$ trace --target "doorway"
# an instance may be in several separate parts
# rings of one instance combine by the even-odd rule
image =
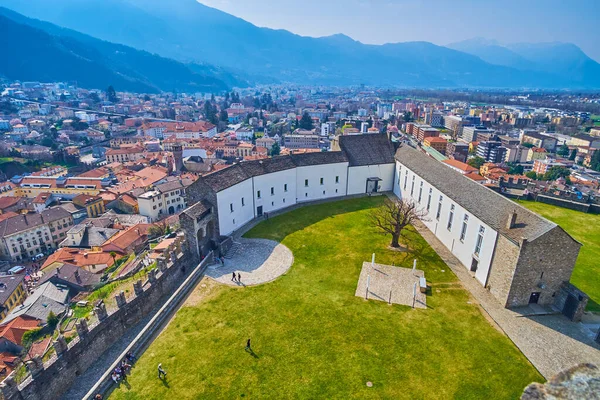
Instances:
[[[263,206],[258,206],[257,209],[257,216],[260,217],[263,215]]]
[[[473,258],[472,261],[470,269],[471,272],[476,272],[478,268],[478,265],[479,261],[475,258]]]
[[[539,300],[541,292],[532,292],[530,296],[529,303],[530,304],[537,304]]]

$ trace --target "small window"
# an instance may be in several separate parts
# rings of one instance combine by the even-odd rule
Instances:
[[[305,197],[308,197],[308,193],[305,193]]]
[[[456,205],[452,204],[450,210],[448,220],[447,228],[450,232],[451,231],[453,222],[453,218],[454,214],[455,206]]]
[[[327,192],[323,191],[323,195],[325,195],[325,193]]]
[[[241,199],[241,203],[242,207],[245,206],[245,201],[243,197]]]
[[[261,197],[261,192],[259,189],[257,192],[257,198],[260,199]]]
[[[336,176],[335,181],[336,184],[340,183],[339,182],[339,176]]]
[[[230,212],[233,212],[234,210],[234,208],[233,203],[230,203]]]
[[[411,198],[413,196],[415,184],[415,175],[413,175],[412,179],[411,188],[411,193],[410,191]]]
[[[270,192],[272,196],[275,194],[274,191],[274,187],[271,187]]]
[[[419,190],[418,201],[419,205],[421,203],[423,187],[423,181],[421,181]]]
[[[304,181],[305,187],[308,187],[309,186],[308,181],[308,179],[305,179],[305,183]]]
[[[323,185],[324,183],[324,178],[321,177],[320,180],[320,185]]]
[[[274,206],[274,202],[270,203],[273,205],[271,206]]]
[[[285,197],[284,199],[283,197],[283,203],[287,202],[286,201]]]
[[[470,217],[466,214],[465,213],[463,220],[463,224],[461,229],[460,240],[463,243],[466,236],[467,229],[469,218]]]
[[[440,196],[439,199],[438,206],[436,214],[436,220],[440,221],[439,220],[441,215],[442,204],[443,202],[443,196]]]
[[[288,191],[288,187],[287,184],[284,184],[284,192],[287,192]]]

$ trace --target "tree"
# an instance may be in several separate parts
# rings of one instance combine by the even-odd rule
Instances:
[[[226,110],[227,109],[222,109],[220,112],[219,116],[219,120],[224,122],[228,122],[228,114]]]
[[[47,324],[48,324],[50,328],[54,329],[57,325],[59,321],[59,317],[52,311],[50,311],[47,317]]]
[[[61,102],[65,102],[67,99],[65,94],[63,93],[62,92],[59,98]]]
[[[571,174],[571,170],[569,168],[561,166],[553,166],[544,174],[543,179],[547,181],[552,181],[561,178],[569,178]]]
[[[312,130],[313,128],[313,123],[312,119],[309,114],[305,112],[299,122],[299,128],[301,129],[308,130]]]
[[[279,143],[277,141],[272,145],[270,153],[271,156],[276,156],[280,154],[281,150]]]
[[[563,156],[564,157],[568,156],[570,152],[568,146],[565,144],[564,144],[558,149],[557,153],[559,156]]]
[[[519,175],[523,174],[524,170],[524,167],[521,165],[516,164],[512,163],[510,163],[509,162],[508,167],[509,165],[508,174],[515,175]]]
[[[576,159],[577,153],[577,149],[573,149],[571,152],[570,157],[569,155],[569,160],[574,161]]]
[[[116,263],[116,259],[117,253],[113,251],[112,251],[109,253],[113,260],[113,266]]]
[[[533,180],[537,180],[537,176],[536,172],[532,171],[530,171],[525,174],[528,178],[529,178]]]
[[[116,92],[113,86],[112,85],[107,88],[106,93],[107,98],[110,102],[114,103],[118,102],[118,98],[116,94]]]
[[[145,95],[144,96],[144,101],[150,101],[151,99],[149,95],[147,94]]]
[[[88,97],[88,98],[91,102],[95,104],[95,103],[99,103],[101,101],[100,98],[96,92],[91,92]]]
[[[169,233],[170,229],[169,225],[167,224],[166,220],[165,220],[154,223],[152,226],[149,227],[148,232],[149,236],[153,238],[163,236]]]
[[[388,198],[381,207],[374,209],[371,213],[371,219],[374,226],[383,234],[390,234],[392,238],[390,246],[394,248],[400,247],[400,240],[403,236],[403,232],[407,226],[418,220],[424,220],[427,214],[426,210],[419,208],[416,203],[403,199],[398,199],[392,200]]]
[[[535,147],[534,144],[525,142],[525,143],[520,144],[522,145],[522,146],[527,148],[531,148]]]
[[[596,171],[600,171],[600,150],[595,150],[591,158],[590,164],[590,168]]]
[[[486,162],[485,159],[479,156],[476,156],[468,160],[467,164],[474,168],[480,169],[482,165]]]

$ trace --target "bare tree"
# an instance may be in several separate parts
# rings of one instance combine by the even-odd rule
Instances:
[[[380,230],[382,234],[392,234],[391,247],[397,248],[401,246],[399,242],[405,228],[416,220],[424,220],[427,214],[426,210],[419,208],[417,204],[411,201],[403,199],[398,199],[392,200],[388,198],[381,207],[376,209],[371,212],[371,218],[374,226]]]

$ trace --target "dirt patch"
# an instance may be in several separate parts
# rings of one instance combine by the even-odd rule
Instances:
[[[183,307],[190,307],[195,306],[204,301],[213,297],[217,292],[216,288],[223,287],[219,283],[207,277],[203,277],[199,283],[188,297],[182,306]]]

